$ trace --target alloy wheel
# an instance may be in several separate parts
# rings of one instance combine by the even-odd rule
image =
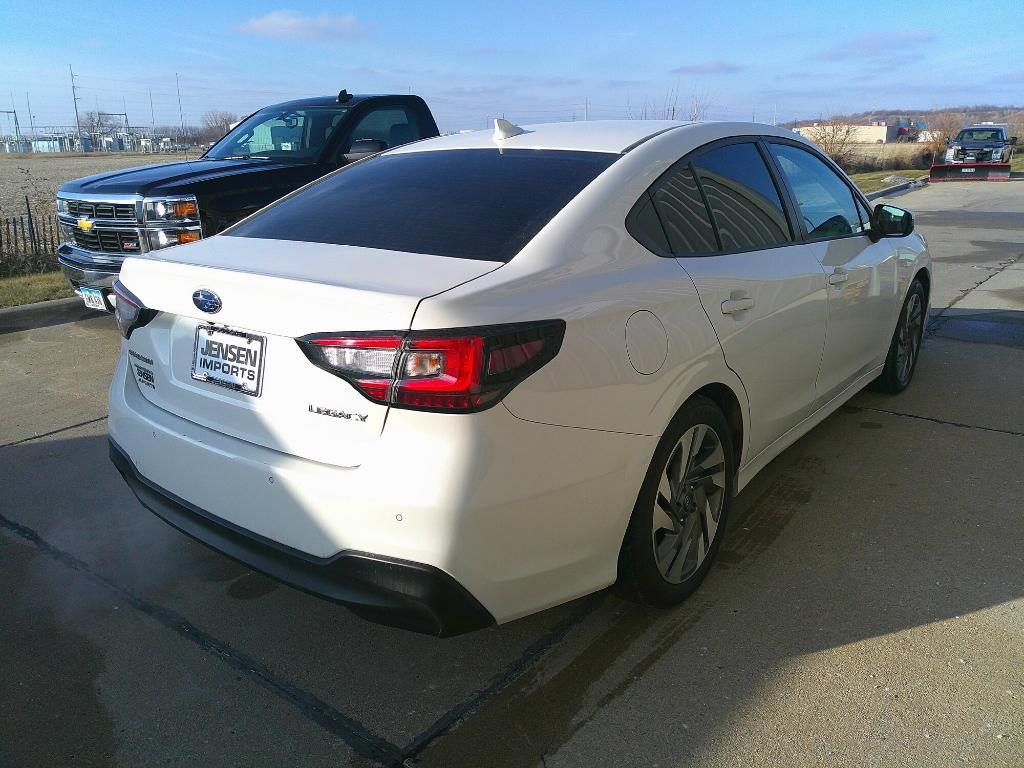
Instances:
[[[698,424],[683,434],[671,452],[661,475],[653,511],[652,542],[656,563],[662,577],[671,584],[681,584],[700,569],[718,533],[726,487],[726,460],[720,438],[713,428],[705,424]]]
[[[904,311],[897,338],[896,369],[899,382],[904,385],[908,383],[919,353],[923,332],[924,315],[923,304],[919,293],[912,293],[905,306]]]

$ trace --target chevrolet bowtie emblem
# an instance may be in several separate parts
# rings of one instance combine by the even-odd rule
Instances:
[[[93,222],[86,218],[80,218],[77,223],[78,228],[84,231],[90,231],[93,226]]]

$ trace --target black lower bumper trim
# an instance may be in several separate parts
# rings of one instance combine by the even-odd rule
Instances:
[[[344,551],[330,558],[321,559],[266,539],[213,516],[149,482],[140,474],[124,451],[110,439],[110,459],[141,503],[169,524],[203,544],[265,574],[310,593],[344,605],[363,618],[374,622],[441,637],[456,635],[494,625],[495,619],[464,587],[448,574],[432,566],[360,552]]]

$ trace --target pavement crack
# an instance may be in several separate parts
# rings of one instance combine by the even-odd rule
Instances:
[[[940,310],[929,321],[925,336],[935,336],[951,318],[946,314],[972,293],[994,277],[1000,274],[1007,268],[1017,263],[1020,257],[1016,255],[1000,263],[997,268],[990,269],[990,273],[986,277],[969,288],[961,291],[960,295],[953,300],[950,304]]]
[[[102,421],[107,419],[107,415],[88,420],[64,427],[31,436],[0,445],[0,449],[18,445],[78,428],[84,426]]]
[[[469,718],[491,699],[503,692],[525,673],[553,647],[561,641],[571,629],[581,623],[585,618],[596,610],[603,597],[603,592],[597,592],[583,599],[580,607],[548,633],[533,643],[518,657],[484,687],[450,710],[419,735],[412,739],[402,753],[406,761],[413,761],[436,740]]]
[[[863,407],[863,410],[912,419],[925,421],[946,426],[951,426],[966,429],[1007,435],[1019,437],[1024,437],[1024,432],[970,424],[941,419],[938,418],[871,407]]]
[[[359,722],[347,716],[316,696],[279,677],[274,671],[256,659],[241,652],[197,626],[176,611],[151,602],[93,570],[89,564],[46,540],[35,530],[0,514],[0,527],[33,545],[43,553],[98,586],[114,594],[122,601],[198,647],[202,651],[219,660],[294,707],[305,717],[341,739],[357,754],[387,766],[401,764],[401,749],[373,733]]]

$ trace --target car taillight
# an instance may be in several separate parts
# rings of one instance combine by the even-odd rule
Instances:
[[[147,309],[139,299],[121,283],[119,279],[115,279],[112,290],[115,295],[114,308],[115,319],[124,338],[128,339],[134,330],[147,324],[156,314],[155,310]]]
[[[297,340],[304,353],[317,366],[346,380],[370,400],[408,409],[464,413],[483,410],[497,403],[518,384],[553,358],[559,350],[565,331],[565,321],[554,320],[463,329],[366,334],[314,334]]]

